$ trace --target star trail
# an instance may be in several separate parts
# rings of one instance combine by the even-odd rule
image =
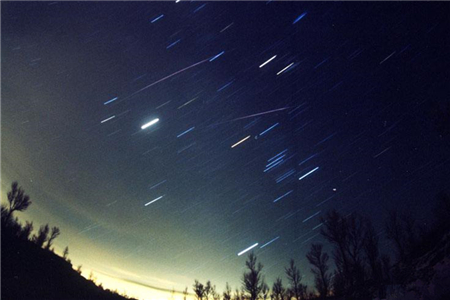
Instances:
[[[61,253],[68,244],[73,265],[82,264],[87,273],[91,269],[106,286],[113,281],[122,289],[133,289],[130,279],[143,284],[130,295],[142,295],[147,286],[180,291],[192,286],[194,279],[211,280],[221,292],[227,283],[239,288],[246,255],[253,251],[264,265],[265,278],[271,285],[293,257],[298,263],[307,285],[314,285],[305,255],[313,242],[324,242],[322,217],[333,208],[345,215],[355,211],[371,218],[378,233],[383,230],[385,213],[390,208],[410,209],[420,221],[432,213],[427,201],[449,186],[450,171],[448,121],[444,115],[450,100],[448,38],[442,39],[450,30],[447,2],[416,3],[296,2],[200,2],[175,0],[168,2],[2,2],[2,196],[16,179],[33,199],[33,206],[18,217],[39,224],[58,224],[62,234],[55,242],[55,251]],[[156,291],[153,299],[169,299],[170,292]],[[390,245],[383,243],[383,251],[388,251]]]

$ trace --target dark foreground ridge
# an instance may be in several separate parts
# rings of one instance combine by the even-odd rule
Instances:
[[[1,234],[2,251],[1,252],[1,299],[17,300],[21,299],[32,300],[76,300],[96,299],[103,300],[124,300],[127,299],[111,291],[103,289],[95,285],[95,283],[82,277],[77,271],[72,268],[72,264],[51,251],[42,248],[28,240],[21,239],[14,234],[14,232],[7,227],[3,227]]]

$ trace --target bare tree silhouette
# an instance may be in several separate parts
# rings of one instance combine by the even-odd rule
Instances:
[[[334,278],[335,282],[334,286],[339,285],[338,290],[341,290],[349,298],[366,298],[368,291],[365,285],[366,276],[363,262],[364,262],[363,252],[364,247],[365,222],[362,218],[355,214],[344,217],[340,215],[337,211],[333,210],[326,215],[322,220],[324,227],[320,232],[329,242],[333,244],[335,248],[333,254],[336,267],[336,272]]]
[[[11,191],[7,192],[7,196],[9,204],[9,208],[8,213],[6,219],[8,220],[11,216],[14,211],[22,211],[26,210],[31,203],[32,203],[28,195],[25,195],[23,189],[18,187],[18,182],[16,181],[12,183],[11,187]]]
[[[301,283],[302,275],[301,277],[300,271],[295,264],[295,261],[291,258],[289,266],[285,268],[285,272],[288,279],[290,285],[289,290],[291,291],[292,295],[295,299],[299,300],[301,299],[304,292],[304,287]]]
[[[58,227],[53,227],[49,238],[48,238],[46,247],[44,248],[49,250],[52,245],[53,240],[60,235],[60,231]]]
[[[247,260],[245,264],[248,270],[247,272],[244,272],[242,279],[242,283],[244,291],[248,294],[250,300],[254,300],[258,299],[261,293],[264,283],[264,279],[261,272],[263,267],[262,263],[257,263],[257,259],[255,254],[252,251],[249,255]]]
[[[382,262],[380,256],[378,243],[379,239],[372,224],[368,218],[366,221],[366,229],[364,237],[364,251],[368,267],[368,276],[370,281],[369,284],[373,294],[378,294],[379,297],[382,297],[383,289],[382,285],[383,281],[383,273]]]
[[[69,250],[68,246],[66,246],[63,253],[63,257],[66,261],[68,258]]]
[[[328,273],[328,263],[329,257],[327,253],[322,252],[323,244],[312,244],[310,250],[307,255],[307,259],[313,267],[311,270],[315,277],[315,286],[321,298],[327,297],[330,289],[330,276]]]

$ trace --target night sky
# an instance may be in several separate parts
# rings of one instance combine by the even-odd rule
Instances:
[[[82,264],[85,277],[92,271],[107,287],[115,286],[131,295],[161,299],[171,296],[143,286],[180,291],[197,280],[211,280],[221,292],[227,280],[234,288],[239,286],[246,256],[237,253],[257,243],[253,250],[264,266],[263,271],[270,286],[292,257],[297,261],[308,285],[314,285],[305,255],[312,242],[325,242],[320,235],[321,218],[332,208],[344,214],[355,212],[370,217],[381,236],[387,210],[395,208],[410,212],[425,224],[430,220],[434,196],[450,186],[450,139],[445,112],[450,102],[450,17],[449,3],[261,2],[70,2],[1,2],[1,151],[2,199],[15,179],[34,201],[26,212],[16,214],[22,220],[34,221],[35,228],[47,223],[62,230],[54,245],[58,254],[67,246],[74,266]],[[389,254],[389,244],[382,240],[381,251]],[[144,129],[140,127],[156,118],[160,121]]]

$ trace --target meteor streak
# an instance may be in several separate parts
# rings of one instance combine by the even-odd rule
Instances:
[[[240,144],[246,140],[250,138],[250,135],[246,137],[238,142],[231,146],[231,148],[233,148]]]
[[[192,65],[175,72],[169,75],[150,84],[133,93],[122,100],[124,100],[130,98],[139,93],[149,88],[154,85],[155,85],[172,77],[187,70],[203,63],[207,62],[210,59],[206,59]]]
[[[238,253],[238,256],[240,256],[250,250],[259,245],[257,244],[259,243],[255,243],[255,244]]]
[[[290,107],[284,107],[286,108],[281,108],[268,111],[259,113],[246,116],[234,119],[229,122],[233,121],[249,118],[254,117],[271,113],[288,109]]]
[[[262,115],[268,114],[289,109],[289,107],[283,107],[285,108],[281,108],[268,111],[259,113],[246,116],[245,116],[230,120],[217,123],[215,123],[208,126],[211,127],[215,126],[232,122],[239,120],[255,117]]]
[[[158,118],[155,119],[141,126],[141,129],[145,129],[157,123],[159,120]]]

